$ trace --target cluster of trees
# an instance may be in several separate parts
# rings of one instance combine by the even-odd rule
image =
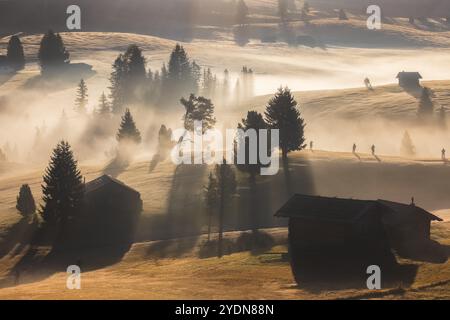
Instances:
[[[249,111],[244,119],[238,124],[238,128],[246,131],[250,129],[256,129],[256,144],[260,149],[260,129],[278,129],[280,137],[280,147],[283,160],[286,165],[288,153],[306,148],[304,132],[305,124],[304,120],[301,116],[298,105],[288,87],[280,88],[273,98],[268,102],[264,115],[255,111]],[[230,203],[230,199],[236,190],[236,182],[235,175],[232,168],[229,164],[224,163],[215,167],[214,171],[209,174],[208,183],[204,190],[204,195],[205,203],[208,215],[208,239],[210,239],[211,226],[213,217],[216,212],[218,213],[218,228],[219,232],[218,249],[218,256],[222,257],[222,242],[223,222],[226,208]],[[249,176],[248,180],[250,192],[250,209],[249,216],[251,217],[254,235],[257,229],[258,219],[255,203],[257,203],[256,186],[256,180],[260,173],[260,169],[264,166],[259,159],[259,149],[257,158],[255,162],[250,162],[249,148],[250,138],[246,138],[242,145],[235,144],[235,154],[238,154],[238,148],[245,148],[245,164],[237,164],[236,168]]]
[[[177,44],[171,53],[168,65],[164,64],[160,70],[154,71],[150,69],[146,72],[146,61],[139,47],[131,45],[124,54],[120,54],[114,63],[110,79],[109,109],[114,113],[121,113],[127,105],[136,103],[161,105],[165,106],[174,104],[179,97],[195,94],[200,94],[201,96],[226,103],[230,95],[230,78],[228,70],[224,70],[223,80],[219,81],[217,75],[212,72],[210,68],[201,68],[195,61],[191,60],[183,46]],[[240,79],[236,81],[235,92],[236,100],[253,96],[253,70],[244,65]]]
[[[84,196],[84,183],[80,172],[77,167],[77,162],[74,158],[70,145],[66,141],[61,141],[53,151],[49,164],[45,171],[43,178],[44,184],[42,185],[43,199],[43,205],[40,206],[39,212],[46,223],[60,226],[64,229],[69,221],[77,216],[80,212]],[[35,201],[30,187],[27,183],[21,186],[17,200],[16,208],[21,215],[25,217],[29,217],[34,215],[37,209]]]
[[[70,54],[66,49],[62,38],[59,34],[55,34],[51,29],[42,37],[38,53],[38,58],[42,74],[47,74],[58,69],[60,67],[70,63]],[[20,39],[18,36],[14,35],[10,39],[7,46],[7,52],[6,59],[7,63],[13,70],[17,71],[23,69],[25,66],[26,61],[25,60],[24,49]]]

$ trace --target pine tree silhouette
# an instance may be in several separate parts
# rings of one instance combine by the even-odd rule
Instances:
[[[123,115],[119,130],[118,131],[117,136],[117,140],[120,142],[133,142],[137,144],[141,143],[141,136],[139,131],[136,126],[133,118],[129,109],[127,108],[124,115]]]
[[[125,85],[126,69],[126,65],[122,54],[117,57],[112,66],[113,70],[110,77],[110,88],[109,86],[110,91],[111,107],[113,112],[117,114],[122,112],[125,105]]]
[[[265,115],[268,126],[272,129],[279,129],[280,145],[283,159],[286,159],[289,152],[304,149],[306,146],[304,133],[305,123],[298,109],[298,105],[291,93],[291,91],[287,88],[280,88],[273,98],[269,102],[266,108]]]
[[[84,196],[84,185],[81,174],[77,167],[77,162],[74,158],[69,142],[61,141],[53,151],[50,161],[43,178],[44,183],[42,187],[44,205],[41,208],[41,215],[47,223],[60,224],[64,229],[69,221],[79,215],[81,209]]]
[[[7,56],[8,62],[11,67],[16,70],[20,70],[24,68],[25,64],[25,59],[23,47],[21,42],[18,36],[12,36],[9,41],[8,43],[7,50]]]
[[[105,116],[109,115],[111,112],[111,108],[107,98],[104,92],[102,92],[102,94],[99,99],[99,104],[97,109],[96,112],[98,115]]]
[[[24,216],[29,216],[35,213],[36,209],[36,205],[30,188],[28,184],[25,184],[21,186],[17,200],[16,209]]]
[[[70,55],[66,49],[64,45],[63,41],[60,35],[55,33],[50,30],[43,37],[41,41],[38,56],[41,68],[41,72],[45,73],[49,71],[55,71],[55,68],[63,66],[66,64],[71,63],[69,59]]]
[[[88,100],[88,89],[84,79],[81,79],[78,85],[77,92],[77,94],[75,102],[75,111],[81,114],[85,114],[87,111],[86,106],[87,108]]]

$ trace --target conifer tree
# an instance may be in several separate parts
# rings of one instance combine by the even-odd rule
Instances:
[[[16,209],[19,211],[21,215],[25,217],[34,214],[36,210],[36,206],[35,201],[30,188],[28,184],[25,184],[21,186],[17,200]]]
[[[280,147],[283,159],[286,160],[289,152],[304,149],[306,146],[304,133],[305,123],[298,109],[298,105],[290,91],[287,87],[285,88],[280,88],[273,98],[269,102],[266,108],[265,115],[268,126],[272,129],[279,129]]]
[[[63,229],[66,227],[70,219],[76,218],[79,214],[81,209],[84,196],[84,185],[81,174],[77,167],[77,162],[74,158],[70,145],[66,141],[61,141],[53,151],[50,161],[43,178],[44,183],[42,187],[44,205],[40,208],[42,216],[47,223],[60,224]]]
[[[12,68],[16,70],[20,70],[24,68],[25,64],[25,60],[24,51],[22,44],[19,38],[19,37],[14,35],[10,39],[8,43],[7,50],[7,55],[8,63]]]
[[[66,64],[70,63],[69,57],[70,57],[69,53],[66,49],[63,41],[61,35],[57,34],[50,30],[43,37],[41,41],[38,55],[39,61],[41,68],[41,72],[45,73],[49,71],[53,71],[57,68],[65,65]]]
[[[99,99],[99,104],[97,109],[96,112],[98,115],[105,116],[109,115],[111,112],[111,108],[107,98],[104,92],[102,92],[102,94]]]
[[[123,115],[119,130],[118,131],[117,135],[117,139],[120,143],[125,142],[132,142],[138,144],[141,142],[141,136],[139,131],[137,128],[133,118],[129,109],[127,108],[124,115]]]
[[[110,95],[112,112],[117,114],[122,112],[125,105],[125,84],[126,70],[126,66],[123,55],[121,53],[116,59],[112,67],[113,69],[110,78]]]
[[[77,92],[77,94],[75,102],[75,111],[81,114],[85,114],[87,111],[86,106],[87,108],[88,100],[88,89],[84,79],[81,79],[78,85]]]

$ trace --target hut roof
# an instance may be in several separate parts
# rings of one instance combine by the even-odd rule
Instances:
[[[409,72],[401,71],[403,72],[399,72],[396,78],[398,79],[403,78],[418,79],[422,79],[422,77],[420,73],[418,72]]]
[[[86,194],[93,192],[112,184],[118,185],[120,187],[128,191],[139,194],[139,192],[128,186],[122,182],[108,175],[104,175],[100,177],[93,180],[85,184],[85,190]]]
[[[395,216],[397,221],[402,221],[412,215],[421,215],[431,220],[442,221],[440,218],[415,205],[409,205],[383,200],[362,200],[335,198],[304,195],[296,194],[284,205],[278,210],[275,216],[280,217],[298,217],[323,220],[346,222],[351,223],[375,207],[381,208],[384,212]]]

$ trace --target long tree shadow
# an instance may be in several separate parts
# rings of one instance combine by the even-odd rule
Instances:
[[[54,91],[63,90],[72,87],[78,83],[82,79],[86,79],[90,78],[97,73],[93,70],[92,71],[92,66],[84,63],[73,63],[57,69],[50,74],[43,75],[41,74],[27,80],[23,85],[23,89],[31,89],[49,91]]]
[[[7,231],[7,235],[3,239],[0,245],[0,259],[9,254],[13,257],[20,253],[30,242],[32,239],[33,235],[37,228],[37,221],[33,218],[23,217]]]
[[[190,250],[195,246],[202,231],[202,227],[206,219],[203,206],[203,187],[204,181],[208,167],[205,165],[186,165],[182,164],[177,166],[175,170],[170,191],[168,197],[167,212],[164,216],[160,216],[158,221],[154,220],[155,224],[157,221],[157,227],[152,226],[159,231],[158,239],[167,240],[158,242],[150,246],[147,252],[148,255],[154,255],[163,257],[168,256],[179,256]],[[182,241],[178,240],[175,242],[170,240],[176,238],[186,238]]]
[[[114,158],[114,159],[109,162],[102,172],[105,174],[115,178],[117,177],[127,169],[129,165],[129,160],[122,156],[118,155]]]

